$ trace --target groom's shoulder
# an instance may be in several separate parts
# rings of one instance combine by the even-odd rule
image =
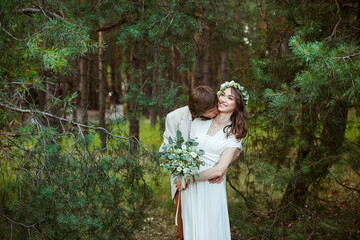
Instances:
[[[177,116],[184,116],[184,115],[189,113],[189,109],[188,106],[186,106],[176,109],[173,111],[169,113],[168,112],[168,117]]]

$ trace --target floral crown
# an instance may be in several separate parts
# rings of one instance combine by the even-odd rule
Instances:
[[[225,82],[222,84],[221,85],[219,91],[218,90],[217,95],[220,96],[223,91],[228,88],[232,87],[238,89],[242,94],[244,99],[245,105],[247,105],[249,100],[249,96],[246,90],[241,85],[237,83],[232,80],[231,82]]]

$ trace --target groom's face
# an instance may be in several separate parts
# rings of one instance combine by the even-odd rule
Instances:
[[[205,112],[202,116],[206,118],[213,118],[217,116],[219,112],[217,108],[218,107],[213,107],[215,108],[212,108]]]

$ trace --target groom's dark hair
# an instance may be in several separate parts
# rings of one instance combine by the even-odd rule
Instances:
[[[188,103],[189,109],[191,114],[193,118],[201,117],[204,114],[209,110],[213,108],[217,107],[218,101],[217,95],[213,89],[207,86],[201,86],[197,87],[190,93]]]

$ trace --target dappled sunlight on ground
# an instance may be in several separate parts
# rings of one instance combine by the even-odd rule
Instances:
[[[160,208],[154,209],[149,213],[149,217],[145,219],[145,224],[135,234],[135,239],[143,240],[144,239],[157,239],[166,240],[175,239],[176,232],[176,228],[173,221],[173,214],[169,214],[166,210]]]

